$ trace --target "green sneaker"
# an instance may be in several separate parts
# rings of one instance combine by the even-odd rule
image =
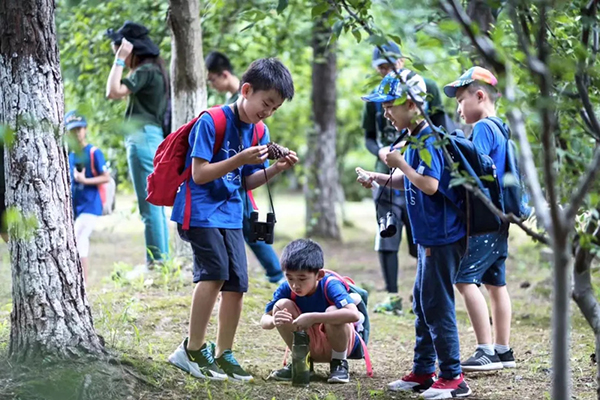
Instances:
[[[402,304],[402,298],[397,295],[389,296],[385,302],[377,304],[374,309],[374,313],[382,313],[399,315],[403,315]]]
[[[235,358],[231,349],[226,349],[221,356],[215,359],[216,364],[227,374],[229,378],[235,381],[242,382],[254,382],[254,377],[243,369]],[[213,353],[214,351],[214,344],[210,344],[213,346]]]

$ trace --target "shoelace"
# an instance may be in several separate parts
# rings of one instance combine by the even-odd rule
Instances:
[[[234,354],[230,351],[225,351],[222,356],[226,361],[233,365],[239,366],[239,364],[233,355]]]
[[[200,349],[200,350],[202,354],[206,359],[209,364],[213,364],[214,362],[214,358],[211,349],[207,346],[203,347],[205,348]]]

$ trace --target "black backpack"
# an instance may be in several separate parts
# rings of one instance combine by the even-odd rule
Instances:
[[[472,141],[466,138],[462,130],[456,130],[450,134],[442,132],[442,140],[454,163],[456,163],[459,171],[464,171],[475,180],[475,184],[498,209],[503,210],[502,192],[498,178],[496,167],[491,157],[479,152]],[[451,205],[459,211],[459,215],[466,223],[469,236],[496,232],[500,230],[503,224],[500,218],[493,213],[484,203],[471,192],[462,187],[458,187],[462,199],[461,204],[457,205],[448,199]]]

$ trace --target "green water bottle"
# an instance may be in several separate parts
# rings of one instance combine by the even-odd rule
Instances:
[[[309,350],[309,337],[307,333],[303,331],[298,331],[293,333],[292,360],[292,386],[305,386],[309,385],[310,379]]]

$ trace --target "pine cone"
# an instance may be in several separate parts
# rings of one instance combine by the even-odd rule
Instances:
[[[274,142],[270,142],[267,144],[268,150],[268,159],[273,160],[277,160],[286,156],[290,153],[289,149],[278,144]]]

